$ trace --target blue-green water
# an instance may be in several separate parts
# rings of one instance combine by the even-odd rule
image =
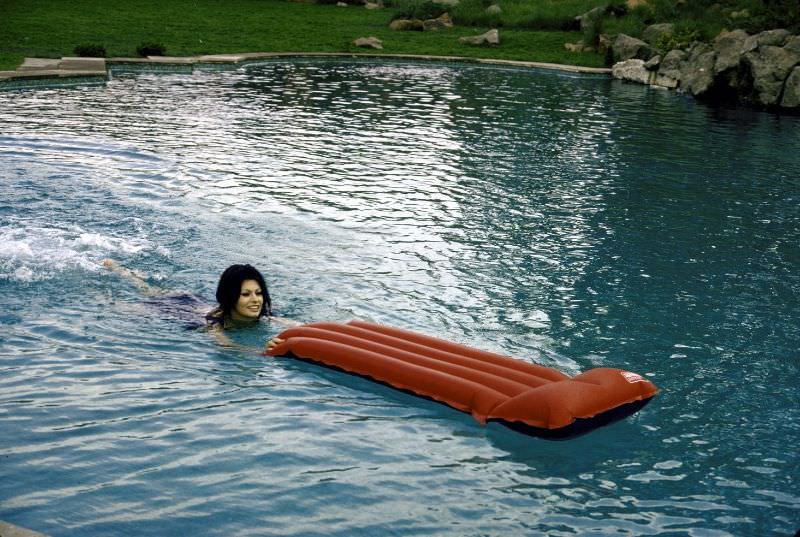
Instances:
[[[591,76],[455,65],[333,61],[278,61],[220,73],[119,75],[105,87],[0,93],[0,520],[57,535],[645,535],[736,536],[791,535],[800,527],[798,481],[800,313],[800,118],[705,107],[679,95]],[[648,375],[663,393],[634,417],[566,443],[525,437],[494,425],[484,428],[460,412],[312,365],[221,348],[203,332],[184,328],[193,315],[150,303],[129,282],[97,267],[108,256],[148,275],[151,283],[211,300],[219,271],[232,262],[251,262],[264,270],[278,311],[303,321],[360,318],[407,328],[552,366],[571,374],[596,366],[620,367]],[[239,342],[258,345],[281,328],[268,324],[233,334]]]

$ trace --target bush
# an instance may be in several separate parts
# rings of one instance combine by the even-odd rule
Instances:
[[[616,17],[620,17],[625,16],[628,12],[628,6],[624,0],[613,0],[606,6],[606,14]]]
[[[392,20],[403,19],[417,19],[424,20],[437,18],[447,11],[446,7],[435,3],[429,0],[412,0],[407,2],[403,2],[398,4],[399,9],[392,18]]]
[[[145,42],[139,45],[136,50],[138,55],[141,57],[154,56],[164,56],[166,51],[165,45],[158,43]]]
[[[749,20],[741,21],[740,24],[744,29],[751,33],[756,33],[764,30],[778,28],[784,28],[793,33],[800,33],[800,0],[764,0],[757,5],[750,8],[752,15]]]
[[[698,30],[690,27],[685,27],[677,26],[674,32],[661,35],[654,44],[656,48],[664,52],[667,52],[674,49],[687,49],[691,43],[700,39],[701,35]]]
[[[101,58],[106,57],[106,50],[103,45],[95,44],[81,44],[76,46],[73,51],[76,56],[81,57],[86,57]]]

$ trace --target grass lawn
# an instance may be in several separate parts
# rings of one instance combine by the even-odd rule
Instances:
[[[244,52],[375,52],[371,49],[359,49],[351,44],[357,37],[376,36],[384,42],[384,53],[461,56],[548,62],[596,67],[603,66],[603,56],[592,53],[570,53],[563,48],[564,43],[579,41],[582,36],[577,32],[541,31],[500,28],[501,44],[496,48],[472,47],[458,43],[458,36],[483,34],[489,28],[459,27],[427,32],[397,32],[387,28],[394,9],[369,10],[356,6],[343,7],[277,0],[0,0],[0,70],[14,69],[27,57],[57,58],[74,55],[73,48],[83,44],[99,44],[105,47],[108,56],[135,56],[137,46],[145,41],[166,45],[166,54],[176,56]]]

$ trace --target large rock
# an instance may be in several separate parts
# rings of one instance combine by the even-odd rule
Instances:
[[[492,4],[486,8],[485,13],[491,15],[500,15],[502,12],[502,8],[497,4]]]
[[[657,71],[660,65],[661,61],[661,56],[659,55],[654,56],[646,62],[645,62],[644,66],[647,70],[652,71]]]
[[[662,36],[674,33],[674,24],[670,23],[661,23],[648,26],[644,31],[641,38],[647,43],[654,46]]]
[[[742,52],[744,53],[752,51],[761,46],[783,46],[785,41],[791,35],[786,29],[776,29],[762,32],[758,34],[748,37],[743,46]]]
[[[800,35],[796,35],[790,37],[786,40],[783,48],[791,52],[794,52],[800,54]]]
[[[428,19],[423,21],[423,30],[426,31],[433,30],[437,30],[441,28],[448,28],[453,26],[452,19],[448,13],[444,13],[439,17],[435,19]]]
[[[659,86],[673,89],[679,86],[681,79],[681,68],[688,55],[684,50],[674,49],[666,54],[660,63],[653,84]]]
[[[713,73],[718,74],[731,69],[738,67],[740,60],[743,47],[745,42],[750,36],[743,30],[736,30],[729,32],[722,32],[714,39],[713,48],[717,53],[717,57]]]
[[[690,49],[688,59],[681,65],[680,76],[680,87],[695,96],[701,96],[709,92],[714,86],[715,79],[714,74],[714,67],[716,63],[717,52],[712,49],[711,45],[704,43],[697,43]]]
[[[422,31],[424,27],[423,21],[419,19],[396,19],[391,22],[389,26],[391,30],[404,31]]]
[[[459,43],[477,46],[485,45],[494,46],[499,45],[499,31],[496,29],[492,29],[485,33],[477,36],[468,36],[459,38]]]
[[[793,69],[786,80],[784,86],[782,99],[780,103],[782,107],[789,108],[800,108],[800,66]]]
[[[565,43],[564,46],[565,49],[571,52],[578,52],[576,53],[585,52],[593,52],[596,50],[594,46],[588,45],[581,41],[574,43]]]
[[[641,59],[630,59],[616,63],[612,67],[612,76],[618,79],[646,84],[648,84],[654,79],[654,73],[645,67],[645,61]]]
[[[355,46],[366,48],[383,49],[383,45],[381,40],[373,36],[368,37],[362,37],[357,39],[353,42]]]
[[[782,47],[766,45],[758,48],[743,55],[742,60],[747,78],[752,81],[752,93],[748,98],[757,104],[769,106],[778,105],[784,83],[792,70],[800,61],[800,54]]]
[[[641,59],[646,61],[656,54],[656,51],[647,43],[639,39],[623,34],[619,34],[614,41],[612,46],[614,63],[631,59]]]

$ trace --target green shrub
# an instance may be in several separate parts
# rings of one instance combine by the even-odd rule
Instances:
[[[81,57],[90,57],[99,58],[106,57],[106,50],[103,45],[95,44],[81,44],[76,46],[73,51],[76,56]]]
[[[430,0],[411,0],[407,1],[398,2],[397,7],[399,8],[392,18],[392,20],[403,19],[417,19],[424,20],[437,18],[447,11],[447,7],[435,3]]]
[[[503,15],[486,13],[487,6],[485,1],[470,2],[462,0],[460,4],[452,9],[451,13],[454,24],[462,26],[472,26],[496,28],[504,26],[503,21]]]
[[[582,33],[582,41],[585,45],[598,46],[600,35],[602,33],[603,23],[601,18],[590,22],[584,29]]]
[[[661,35],[655,42],[654,46],[660,50],[666,52],[675,49],[687,49],[691,43],[700,39],[700,33],[697,29],[689,28],[677,28],[674,32]]]
[[[647,25],[639,13],[635,10],[631,10],[627,16],[619,18],[609,18],[604,20],[602,28],[604,33],[611,35],[625,34],[632,36],[641,36]]]
[[[579,23],[575,18],[604,3],[600,0],[499,0],[462,0],[459,4],[449,10],[455,24],[463,26],[502,27],[509,29],[523,29],[545,31],[579,31]],[[498,3],[503,11],[499,14],[487,14],[484,9],[494,3]],[[625,0],[613,0],[621,3]]]
[[[148,42],[144,42],[139,45],[136,50],[138,55],[141,57],[154,56],[164,56],[166,51],[165,45],[158,43]]]
[[[737,21],[741,27],[751,33],[756,33],[767,29],[784,28],[793,33],[800,33],[800,0],[763,0],[748,8],[751,15],[749,19],[742,21]]]
[[[616,17],[620,17],[625,16],[628,12],[628,7],[625,0],[611,0],[606,7],[606,14],[612,16]]]

